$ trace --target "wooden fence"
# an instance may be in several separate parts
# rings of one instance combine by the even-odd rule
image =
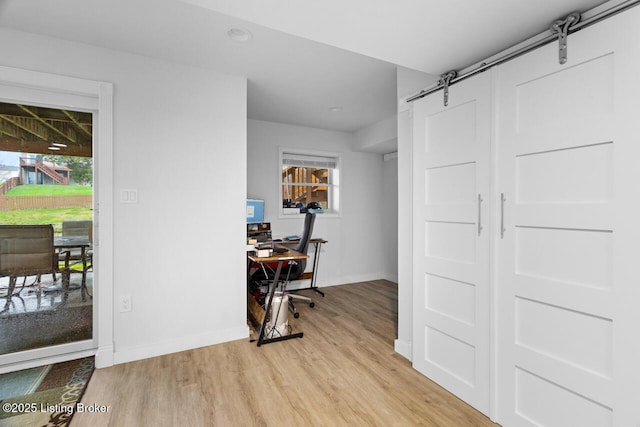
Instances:
[[[8,179],[0,185],[0,196],[4,195],[5,194],[13,188],[21,184],[21,178],[19,177],[13,177]]]
[[[90,195],[77,195],[73,196],[18,196],[12,197],[4,196],[0,196],[0,211],[5,211],[33,209],[59,208],[92,206],[93,197]]]

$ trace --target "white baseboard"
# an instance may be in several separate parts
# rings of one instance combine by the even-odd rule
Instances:
[[[238,327],[204,334],[192,335],[141,346],[127,348],[120,350],[116,350],[113,356],[114,363],[119,364],[179,352],[241,339],[245,339],[249,337],[249,327],[245,324]]]
[[[394,343],[394,348],[396,352],[407,359],[407,360],[412,361],[412,344],[409,342],[396,339]]]
[[[114,365],[114,348],[112,344],[107,346],[100,346],[97,350],[95,357],[95,367],[99,369],[102,368],[109,367]]]
[[[343,284],[356,283],[370,281],[379,280],[385,276],[384,274],[379,272],[380,273],[357,275],[339,277],[340,283],[334,283],[337,284]]]
[[[388,279],[382,272],[377,274],[356,275],[325,279],[316,281],[316,286],[320,288],[325,287],[339,285],[377,280],[383,279],[392,281],[394,280]],[[311,280],[301,280],[299,281],[292,281],[287,286],[287,290],[293,290],[310,288]]]
[[[395,275],[386,275],[383,277],[384,279],[397,284],[398,283],[399,283],[398,275],[397,274]]]
[[[305,289],[310,287],[311,285],[311,281],[309,280],[296,280],[298,281],[293,281],[288,284],[286,288],[288,290],[292,290]]]

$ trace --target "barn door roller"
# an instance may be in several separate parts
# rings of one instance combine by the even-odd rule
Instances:
[[[454,69],[448,72],[441,75],[437,86],[442,86],[444,89],[444,107],[448,106],[449,91],[449,87],[453,79],[457,76],[457,73]]]
[[[550,29],[553,34],[558,34],[559,46],[559,63],[564,65],[567,61],[567,39],[570,28],[579,22],[581,17],[580,13],[574,12],[569,15],[563,20],[557,20],[551,25]]]

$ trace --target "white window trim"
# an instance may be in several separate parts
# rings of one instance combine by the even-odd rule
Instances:
[[[342,203],[342,197],[341,182],[343,173],[342,168],[342,163],[343,154],[339,152],[312,150],[301,148],[286,147],[278,146],[278,172],[276,175],[277,183],[276,187],[277,191],[276,196],[276,200],[278,204],[278,219],[297,219],[305,215],[303,214],[284,214],[282,206],[282,181],[280,172],[283,164],[283,157],[284,153],[293,153],[301,155],[324,157],[331,157],[336,159],[336,168],[338,171],[338,182],[330,184],[330,189],[333,210],[324,210],[323,217],[333,217],[337,218],[342,217],[342,213],[341,209]]]

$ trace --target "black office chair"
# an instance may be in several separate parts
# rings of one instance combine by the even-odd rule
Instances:
[[[288,281],[297,280],[302,276],[306,268],[307,260],[303,259],[290,262],[286,268],[282,268],[278,280],[286,284]],[[303,233],[297,245],[292,249],[303,254],[307,254],[315,220],[316,214],[308,212],[305,216],[304,228]],[[267,267],[256,270],[250,278],[253,283],[259,286],[264,282],[273,281],[275,274],[274,269]],[[288,295],[289,306],[296,319],[300,316],[296,309],[293,300],[308,302],[311,308],[315,305],[311,298],[294,293],[285,291],[285,294]]]

